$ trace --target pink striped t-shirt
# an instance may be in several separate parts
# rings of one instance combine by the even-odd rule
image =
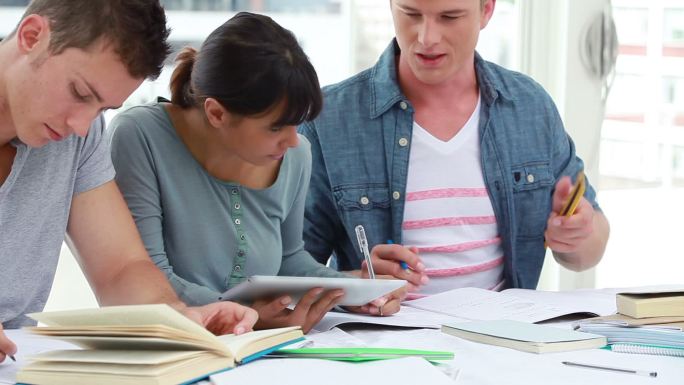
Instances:
[[[497,290],[503,286],[503,252],[492,205],[485,186],[482,173],[478,130],[480,102],[462,129],[453,138],[446,142],[436,138],[414,122],[413,129],[402,232],[403,245],[417,246],[431,282],[416,293],[411,293],[408,298],[415,298],[462,287],[476,287]]]

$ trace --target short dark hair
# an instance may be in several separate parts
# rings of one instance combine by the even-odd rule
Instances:
[[[170,31],[167,27],[165,13],[158,0],[32,0],[21,19],[32,14],[44,16],[49,20],[51,35],[49,50],[51,54],[58,54],[69,48],[89,49],[94,43],[101,41],[111,45],[126,67],[131,76],[138,78],[155,78],[159,76],[164,60],[170,51],[167,39]]]
[[[322,106],[322,97],[316,72],[293,34],[266,16],[241,11],[211,33],[204,42],[198,52],[189,47],[182,49],[176,60],[177,66],[172,75],[170,87],[173,103],[183,108],[199,107],[207,98],[215,99],[230,112],[242,116],[256,115],[267,111],[282,101],[286,104],[283,112],[275,124],[280,126],[300,124],[313,119],[320,113]]]

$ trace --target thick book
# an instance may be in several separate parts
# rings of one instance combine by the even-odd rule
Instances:
[[[604,336],[553,327],[510,320],[495,320],[493,321],[480,321],[457,323],[442,326],[442,332],[471,341],[500,346],[533,353],[544,353],[599,348],[603,347],[608,343]]]
[[[226,370],[303,339],[303,334],[299,327],[293,327],[258,331],[237,335],[216,336],[167,305],[160,304],[105,307],[97,309],[36,313],[28,316],[48,326],[26,328],[32,333],[55,338],[75,344],[83,349],[49,351],[29,357],[30,362],[17,373],[17,383],[53,385],[90,384],[108,385],[151,384],[158,385],[191,383],[217,372]]]
[[[635,318],[662,317],[667,316],[684,316],[684,291],[677,291],[673,292],[641,293],[619,293],[616,297],[617,312]]]
[[[288,349],[280,349],[268,354],[266,357],[271,358],[310,358],[356,362],[371,361],[400,358],[405,357],[420,357],[430,361],[437,361],[452,360],[455,353],[446,351],[436,351],[412,349],[385,348],[369,347],[343,347],[341,348],[310,348]]]

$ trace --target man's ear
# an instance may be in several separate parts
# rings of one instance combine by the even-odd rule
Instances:
[[[47,18],[36,14],[32,14],[23,19],[18,26],[16,36],[18,49],[23,53],[26,54],[43,49],[45,49],[49,46],[50,34],[49,22]]]
[[[230,114],[216,99],[212,98],[207,98],[204,102],[204,110],[208,120],[211,125],[216,128],[225,127],[230,120]]]
[[[490,20],[493,15],[496,2],[496,0],[486,0],[482,8],[480,27],[480,29],[482,29],[486,27]]]

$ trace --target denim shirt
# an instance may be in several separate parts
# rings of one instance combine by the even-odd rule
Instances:
[[[298,130],[310,140],[313,159],[312,177],[306,204],[304,233],[305,247],[318,261],[325,262],[331,255],[340,270],[358,269],[363,258],[356,241],[354,226],[361,224],[365,227],[370,247],[392,240],[401,243],[405,191],[408,172],[414,110],[409,100],[403,95],[397,80],[396,56],[400,49],[393,40],[375,66],[344,81],[324,88],[324,110],[316,119],[300,126]],[[505,257],[504,272],[507,287],[536,288],[545,256],[544,233],[551,210],[552,197],[556,181],[564,175],[575,176],[583,167],[583,161],[576,156],[573,142],[566,132],[553,101],[540,85],[528,77],[485,61],[476,53],[474,62],[481,98],[479,133],[482,169],[486,187],[493,207]],[[588,183],[584,197],[598,210],[594,190]]]

